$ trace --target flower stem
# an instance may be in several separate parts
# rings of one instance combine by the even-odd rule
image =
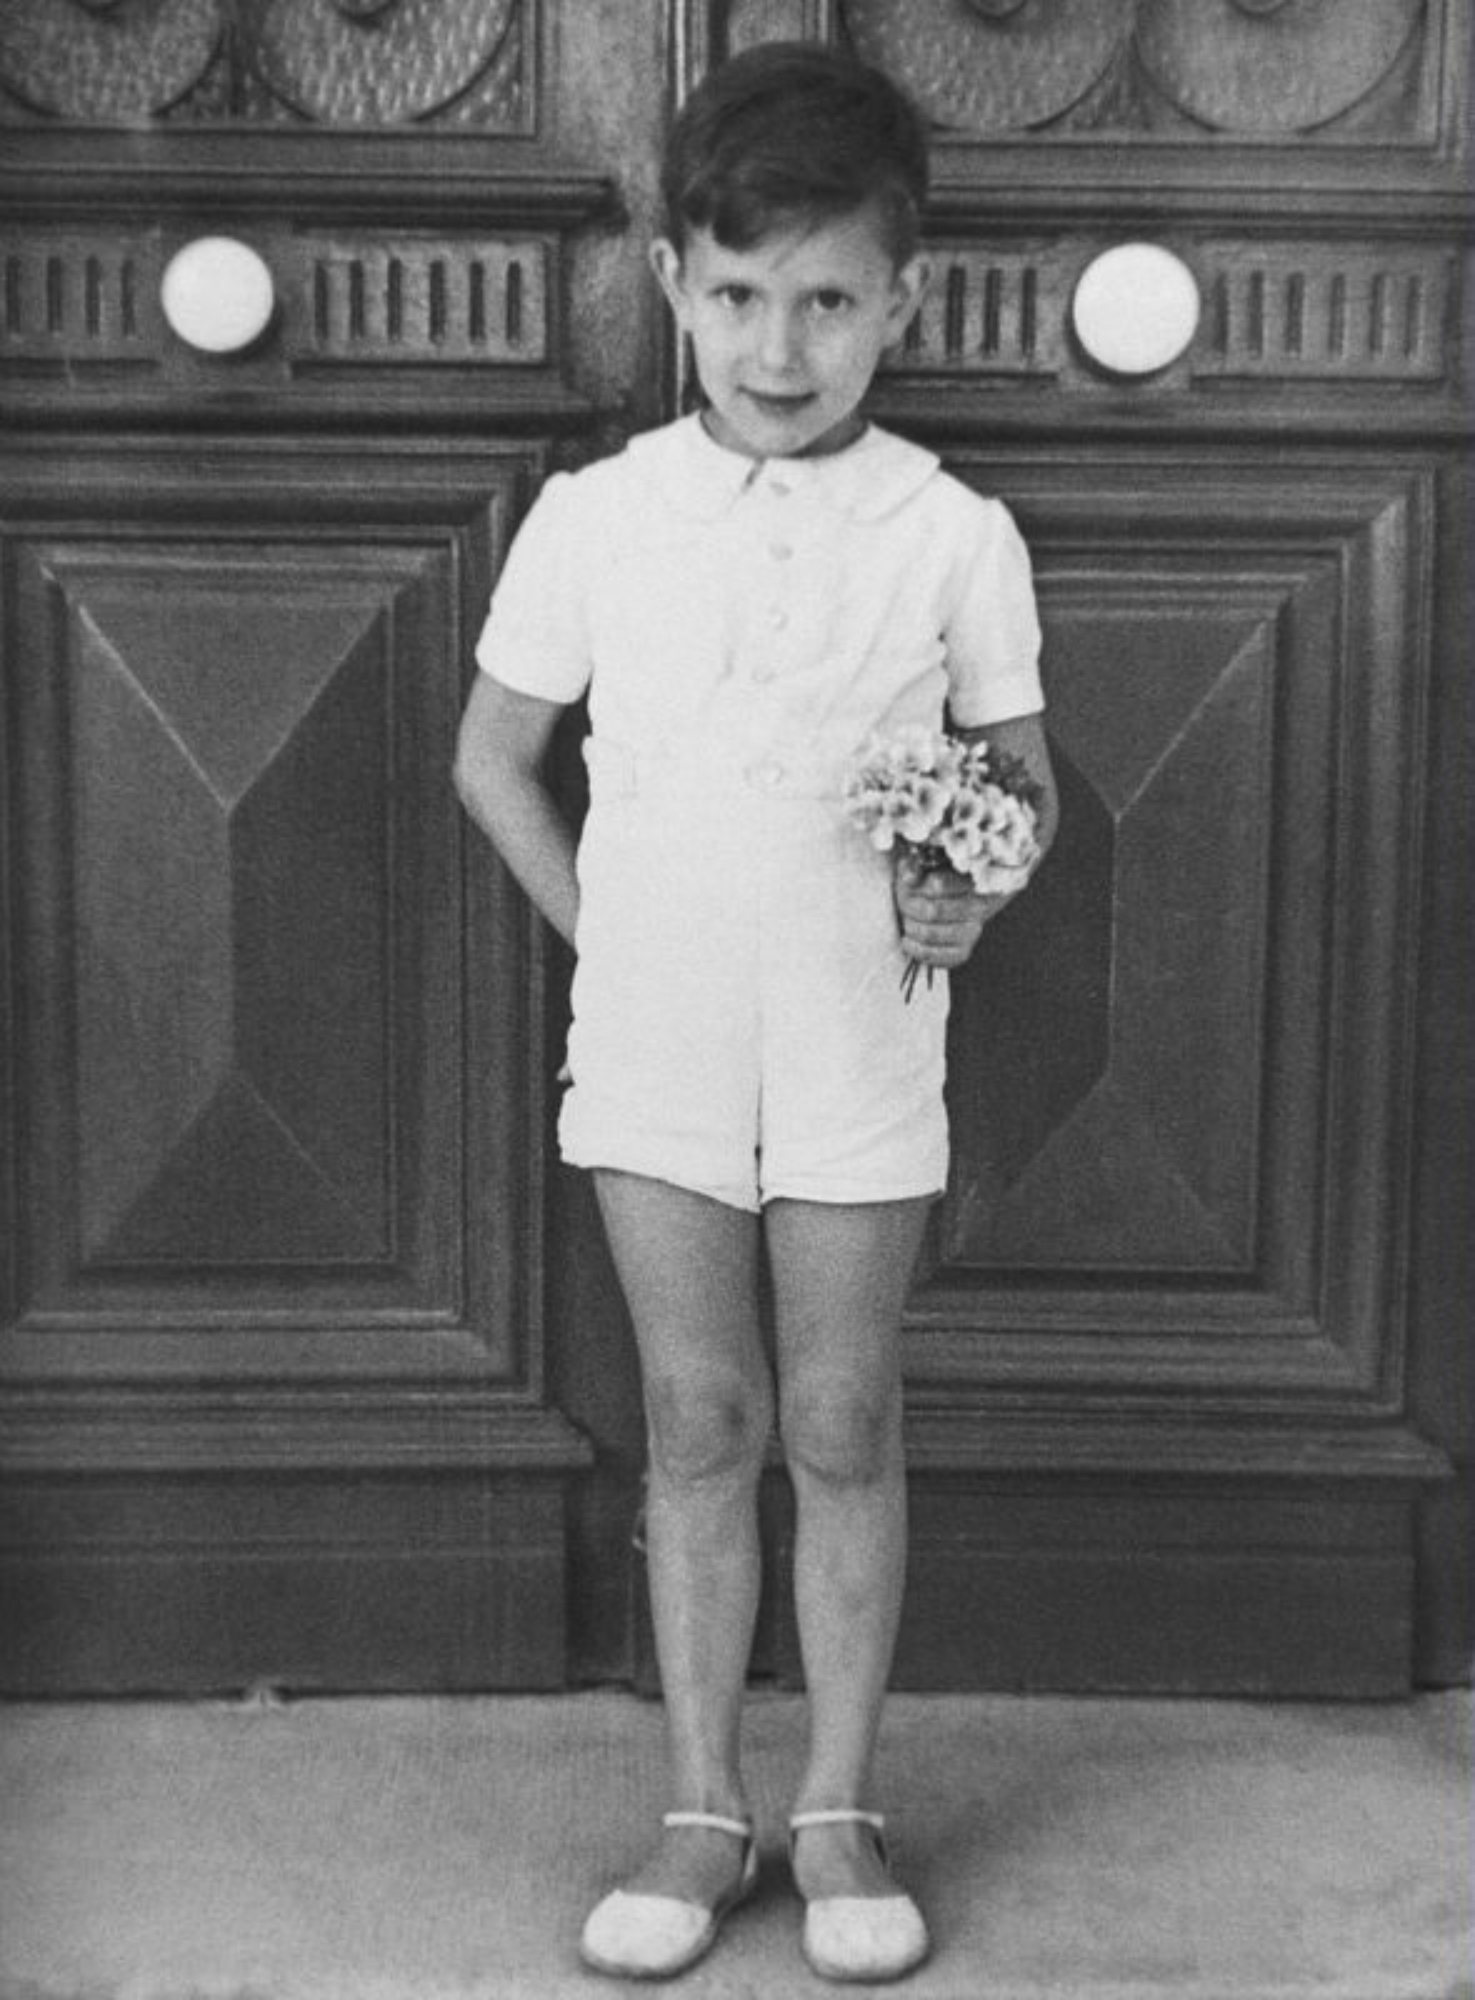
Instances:
[[[905,1002],[910,1004],[920,974],[924,968],[921,960],[912,958],[904,968],[901,980],[901,988]],[[936,968],[930,965],[926,965],[927,986],[931,989]]]

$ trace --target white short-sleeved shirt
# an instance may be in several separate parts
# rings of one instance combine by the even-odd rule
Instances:
[[[477,648],[478,664],[508,687],[564,705],[589,695],[591,806],[580,847],[580,906],[568,1092],[560,1124],[567,1159],[654,1174],[747,1208],[779,1195],[847,1202],[937,1192],[947,1173],[942,1081],[945,977],[904,1004],[889,866],[841,816],[838,789],[866,735],[916,722],[972,727],[1040,710],[1039,633],[1027,550],[1006,508],[943,473],[934,454],[873,427],[836,455],[756,462],[717,445],[693,416],[635,439],[619,456],[548,482],[512,547]]]

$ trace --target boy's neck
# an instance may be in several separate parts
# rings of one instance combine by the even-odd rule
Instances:
[[[847,449],[861,438],[869,427],[868,421],[858,411],[794,456],[800,458],[816,458],[834,455]],[[703,432],[717,448],[748,459],[757,465],[765,462],[763,455],[753,453],[718,436],[711,425],[709,408],[703,407],[698,414]]]

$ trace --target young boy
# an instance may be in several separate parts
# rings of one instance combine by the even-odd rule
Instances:
[[[695,1963],[756,1877],[753,1831],[739,1759],[740,1710],[758,1592],[757,1486],[775,1414],[796,1496],[795,1592],[810,1714],[808,1755],[790,1827],[808,1963],[830,1979],[896,1978],[929,1950],[922,1914],[891,1878],[867,1793],[902,1594],[906,1530],[900,1319],[929,1204],[946,1183],[945,978],[901,996],[905,965],[959,966],[1000,904],[959,877],[896,872],[844,819],[840,785],[859,744],[873,731],[950,720],[1022,759],[1041,790],[1040,846],[1049,846],[1054,817],[1028,556],[1006,510],[942,474],[933,455],[869,426],[860,407],[883,352],[902,336],[928,280],[917,229],[926,183],[925,132],[884,76],[820,46],[775,44],[744,54],[708,77],[675,120],[665,167],[667,231],[651,252],[656,275],[693,350],[706,408],[578,475],[550,481],[512,549],[483,637],[457,765],[463,798],[544,915],[577,949],[567,1095],[559,1124],[564,1158],[591,1170],[639,1346],[649,1434],[647,1546],[676,1805],[641,1873],[598,1904],[582,1935],[587,1962],[619,1976],[667,1976]],[[588,691],[591,808],[578,846],[541,776],[558,715]],[[777,1324],[772,1370],[759,1335],[757,1269],[761,1245],[770,1265]]]

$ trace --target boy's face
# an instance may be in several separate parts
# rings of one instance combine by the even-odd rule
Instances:
[[[692,340],[698,374],[709,403],[708,426],[719,443],[757,459],[836,450],[857,436],[863,425],[856,412],[884,351],[900,338],[922,297],[929,271],[919,256],[898,268],[883,238],[877,214],[865,207],[838,219],[779,231],[745,250],[726,249],[706,230],[691,232],[682,251],[665,239],[654,244],[651,260],[681,328]]]

